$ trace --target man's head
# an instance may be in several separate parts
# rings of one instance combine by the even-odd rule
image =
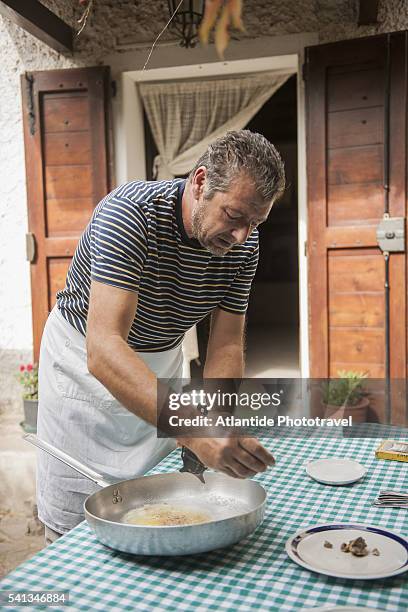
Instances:
[[[219,256],[225,255],[234,245],[244,243],[258,224],[266,220],[273,204],[283,193],[285,186],[285,178],[283,162],[274,146],[263,135],[247,130],[242,130],[228,133],[212,143],[196,164],[189,176],[189,182],[193,199],[191,226],[193,236],[209,251],[214,255]]]

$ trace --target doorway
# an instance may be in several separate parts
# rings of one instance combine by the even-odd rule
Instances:
[[[263,106],[246,127],[251,130],[261,133],[276,146],[285,164],[286,178],[286,190],[280,201],[274,205],[267,222],[259,227],[260,239],[260,254],[257,272],[253,283],[248,310],[246,342],[246,377],[251,378],[261,377],[266,378],[295,378],[300,376],[299,351],[299,281],[298,236],[297,131],[297,75],[293,75],[286,82]]]
[[[121,97],[114,106],[115,144],[116,156],[115,168],[119,183],[136,178],[145,179],[151,176],[150,172],[153,152],[150,148],[150,159],[146,159],[149,137],[143,115],[143,103],[138,91],[139,82],[166,82],[174,80],[196,78],[199,72],[201,78],[212,78],[267,71],[290,72],[294,75],[301,75],[305,46],[317,42],[315,34],[306,34],[301,36],[293,35],[287,42],[275,37],[269,41],[271,50],[277,54],[266,57],[238,57],[232,61],[217,62],[205,64],[200,63],[151,69],[147,71],[139,71],[123,72],[121,76]],[[300,358],[294,348],[289,353],[296,356],[289,358],[289,363],[300,362],[300,370],[304,378],[309,374],[308,296],[308,281],[306,249],[307,223],[305,114],[304,82],[301,76],[291,81],[297,84],[296,100],[297,108],[297,169],[292,174],[294,179],[291,183],[290,188],[298,187],[297,230],[299,250],[298,255],[299,272],[298,276],[299,302],[299,312],[298,339],[300,346]],[[204,333],[203,342],[198,338],[201,357],[205,356],[206,339]],[[266,131],[274,126],[268,125],[269,119],[259,131]],[[285,368],[288,376],[292,376],[293,368]],[[296,335],[293,343],[285,342],[287,347],[296,345]],[[284,363],[284,354],[280,352],[281,363]],[[293,301],[293,308],[297,307]]]
[[[246,367],[245,376],[249,378],[296,378],[300,376],[299,353],[299,275],[298,250],[297,119],[297,75],[293,74],[272,96],[245,127],[264,136],[277,147],[285,164],[286,180],[286,190],[280,201],[275,204],[267,222],[260,226],[260,258],[250,297],[247,320],[246,343]],[[206,353],[209,328],[209,317],[197,324],[197,332],[200,358],[199,363],[191,363],[192,378],[201,378]],[[153,159],[158,153],[145,111],[144,124],[146,175],[148,180],[152,180]]]

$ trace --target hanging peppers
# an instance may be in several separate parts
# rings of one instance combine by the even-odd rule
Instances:
[[[230,37],[229,30],[230,25],[236,29],[244,31],[242,19],[242,0],[206,0],[204,16],[199,29],[199,34],[200,40],[204,45],[208,44],[210,33],[216,23],[218,15],[221,12],[216,25],[214,39],[217,52],[220,58],[224,60],[224,53],[228,45]]]

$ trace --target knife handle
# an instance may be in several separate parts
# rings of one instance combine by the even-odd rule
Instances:
[[[207,468],[200,460],[194,452],[187,448],[188,447],[183,446],[181,452],[181,456],[183,463],[183,467],[178,471],[183,472],[188,472],[197,475],[201,475]]]

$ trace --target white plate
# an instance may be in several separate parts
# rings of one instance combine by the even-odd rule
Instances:
[[[330,458],[324,458],[309,462],[306,466],[306,471],[308,475],[319,483],[333,485],[343,485],[350,484],[359,480],[366,475],[367,469],[362,465],[356,461],[349,459],[345,459],[332,457]]]
[[[307,569],[326,575],[340,578],[361,579],[378,579],[400,574],[408,570],[408,540],[395,533],[380,527],[370,526],[359,524],[335,524],[317,525],[299,531],[287,541],[285,548],[289,557],[298,564]],[[371,554],[364,557],[356,557],[350,553],[344,553],[340,549],[342,543],[347,542],[360,536],[364,538],[369,549],[377,548],[380,552],[379,557]],[[332,544],[334,548],[326,548],[323,543],[327,540]]]

